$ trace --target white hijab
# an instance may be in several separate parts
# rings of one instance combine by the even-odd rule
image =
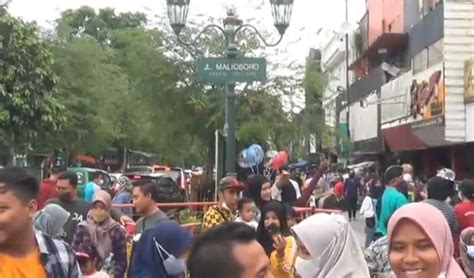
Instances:
[[[349,224],[343,216],[319,213],[310,217],[293,227],[294,232],[304,245],[313,258],[314,262],[318,265],[318,272],[311,277],[324,278],[342,278],[346,277],[369,278],[369,271],[361,249]]]

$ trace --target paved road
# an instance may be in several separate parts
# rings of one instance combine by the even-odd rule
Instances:
[[[355,221],[353,220],[349,223],[351,223],[351,226],[356,236],[361,247],[364,248],[365,246],[365,219],[359,215],[357,215],[357,217]],[[348,219],[347,214],[345,214],[346,219]]]

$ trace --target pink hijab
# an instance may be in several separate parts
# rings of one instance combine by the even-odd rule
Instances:
[[[453,257],[454,249],[453,238],[448,224],[443,214],[438,209],[431,205],[424,203],[412,203],[406,205],[395,211],[388,224],[388,237],[390,242],[393,236],[393,232],[400,220],[404,219],[408,219],[416,223],[427,235],[431,240],[438,254],[438,256],[441,262],[441,274],[445,274],[448,278],[452,277],[461,278],[466,277],[462,270]]]

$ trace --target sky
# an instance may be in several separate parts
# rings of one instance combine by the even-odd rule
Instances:
[[[324,42],[323,32],[318,32],[322,29],[339,31],[345,20],[345,0],[294,0],[293,10],[290,24],[281,43],[276,47],[264,49],[268,60],[283,66],[268,75],[281,75],[292,74],[292,71],[287,69],[290,64],[294,67],[303,66],[310,49],[320,47]],[[162,20],[166,15],[166,0],[22,0],[12,0],[9,6],[9,12],[13,15],[18,16],[27,21],[35,21],[44,28],[53,28],[54,22],[63,10],[78,8],[85,5],[97,8],[111,7],[120,12],[137,11],[146,13],[155,25],[170,24]],[[221,19],[226,16],[226,7],[231,6],[235,7],[238,15],[244,22],[252,23],[259,29],[273,35],[267,39],[271,42],[278,38],[278,32],[274,29],[269,0],[191,0],[189,9],[188,20],[204,21],[209,17]],[[347,0],[349,4],[349,22],[358,22],[365,12],[365,0]]]

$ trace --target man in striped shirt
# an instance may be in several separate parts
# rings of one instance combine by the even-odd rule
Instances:
[[[438,171],[437,175],[429,180],[427,186],[427,193],[428,199],[423,201],[435,207],[441,211],[445,217],[449,225],[453,237],[457,237],[458,233],[456,215],[453,207],[448,204],[451,199],[455,194],[455,173],[449,169],[445,168]]]

